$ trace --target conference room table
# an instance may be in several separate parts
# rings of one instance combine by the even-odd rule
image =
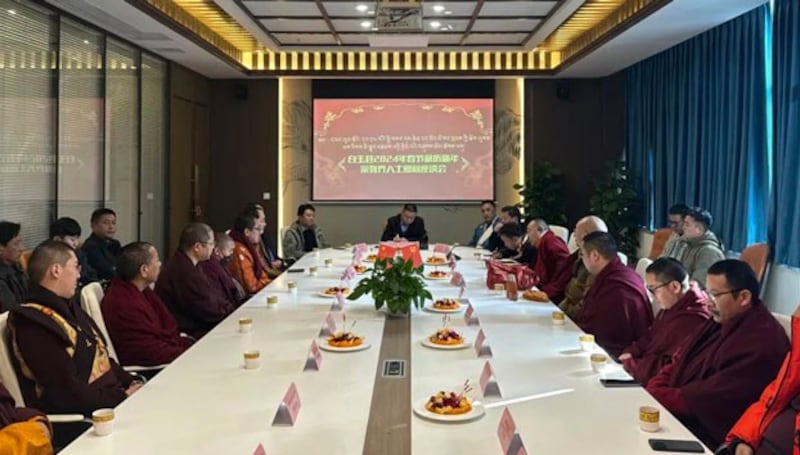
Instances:
[[[327,249],[304,257],[291,267],[307,269],[302,273],[283,273],[117,408],[114,433],[100,438],[90,429],[62,452],[66,455],[132,454],[253,454],[260,444],[268,455],[324,454],[329,455],[387,455],[364,447],[372,409],[391,406],[392,397],[373,396],[386,317],[384,311],[376,311],[369,295],[343,305],[348,327],[357,320],[353,331],[364,337],[370,348],[353,353],[323,352],[319,369],[304,371],[312,340],[322,341],[318,334],[329,311],[341,327],[341,311],[330,311],[335,299],[319,295],[327,287],[340,285],[342,273],[353,260],[351,250]],[[419,342],[443,326],[442,314],[414,310],[410,318],[409,374],[411,402],[417,403],[440,390],[459,391],[467,378],[475,389],[468,395],[485,405],[484,417],[464,423],[443,423],[408,415],[409,428],[380,428],[380,431],[406,430],[411,435],[401,452],[417,455],[448,454],[471,455],[502,454],[497,428],[505,408],[509,410],[525,448],[529,454],[654,454],[648,443],[649,438],[697,439],[673,416],[640,387],[604,388],[599,378],[628,378],[621,366],[611,363],[600,374],[591,371],[589,353],[579,350],[580,329],[569,320],[561,327],[550,322],[554,304],[507,300],[505,293],[487,289],[484,265],[472,248],[457,247],[454,252],[462,258],[455,269],[465,277],[466,293],[480,326],[466,325],[462,313],[453,314],[449,324],[471,342],[482,328],[493,355],[479,358],[474,348],[446,351],[425,347]],[[275,426],[272,421],[290,384],[295,383],[302,406],[293,426]],[[660,431],[650,434],[639,429],[638,410],[644,404],[660,409]],[[488,359],[502,396],[482,398],[478,379]],[[457,297],[460,289],[445,280],[427,282],[434,298]],[[243,352],[255,349],[261,351],[261,367],[251,370],[243,368]],[[253,331],[240,334],[237,321],[243,317],[253,318]],[[298,283],[296,296],[287,291],[288,280]],[[279,304],[267,306],[267,296],[278,296]],[[308,267],[319,265],[318,276],[309,276]],[[325,258],[334,260],[331,268],[324,267]]]

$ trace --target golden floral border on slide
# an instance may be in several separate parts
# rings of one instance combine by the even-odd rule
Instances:
[[[384,105],[363,105],[342,109],[338,114],[331,111],[327,111],[324,117],[323,131],[327,131],[335,121],[342,118],[346,113],[359,114],[363,113],[371,109],[373,111],[382,111],[388,106],[417,106],[424,110],[429,111],[435,108],[441,108],[441,112],[451,113],[456,111],[460,112],[466,117],[474,121],[483,133],[484,127],[484,120],[481,111],[477,109],[468,113],[466,108],[436,103],[417,104],[407,103],[394,103]]]

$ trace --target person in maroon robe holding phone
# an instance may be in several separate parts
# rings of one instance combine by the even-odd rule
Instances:
[[[658,313],[652,326],[643,336],[627,347],[619,358],[628,372],[641,384],[645,384],[664,366],[670,362],[672,357],[686,342],[688,337],[694,334],[711,316],[707,306],[707,297],[694,282],[690,284],[688,274],[680,262],[671,258],[659,258],[646,268],[646,281],[647,289],[661,309]]]
[[[747,407],[757,400],[763,389],[775,377],[790,346],[789,341],[782,327],[759,299],[759,282],[748,264],[739,260],[727,259],[715,263],[707,270],[706,285],[713,320],[706,321],[668,366],[664,367],[646,386],[646,390],[709,447],[716,447],[722,443],[727,432]]]
[[[534,267],[537,279],[537,286],[542,292],[546,293],[551,302],[560,302],[564,296],[564,290],[557,280],[558,274],[567,264],[570,254],[565,242],[551,231],[546,221],[541,218],[535,218],[529,222],[527,227],[528,241],[537,251]]]
[[[581,252],[583,264],[594,278],[593,284],[584,297],[584,304],[575,321],[586,333],[595,335],[596,342],[615,358],[619,356],[623,350],[645,334],[653,321],[651,306],[642,280],[636,272],[622,263],[618,256],[616,243],[611,235],[605,232],[594,232],[583,237]]]
[[[112,280],[101,303],[103,317],[120,363],[124,365],[156,366],[170,363],[187,349],[193,343],[190,338],[180,336],[175,319],[155,292],[150,287],[158,278],[162,266],[156,247],[146,242],[135,242],[125,246],[118,257],[116,267],[117,277]]]

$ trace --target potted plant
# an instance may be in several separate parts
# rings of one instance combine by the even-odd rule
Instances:
[[[371,271],[371,276],[361,279],[353,291],[348,297],[349,300],[355,300],[367,293],[371,293],[377,311],[385,305],[389,314],[395,316],[406,316],[410,314],[412,303],[417,310],[424,305],[425,300],[432,300],[432,295],[426,288],[427,286],[423,278],[423,266],[414,267],[411,260],[406,261],[401,256],[392,260],[384,259],[376,261],[375,266]]]
[[[605,173],[596,181],[594,193],[590,199],[590,212],[600,217],[606,222],[610,234],[615,238],[619,250],[631,258],[635,256],[638,245],[638,236],[641,205],[641,201],[633,178],[624,160],[612,160],[607,163]]]
[[[514,188],[522,198],[522,202],[518,205],[523,211],[526,217],[538,216],[543,218],[550,224],[566,225],[567,219],[565,215],[562,185],[563,176],[562,171],[548,162],[534,164],[531,178],[524,184],[514,184]]]

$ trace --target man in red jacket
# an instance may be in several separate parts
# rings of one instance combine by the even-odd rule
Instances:
[[[584,298],[584,302],[575,322],[587,333],[594,335],[599,345],[615,358],[619,356],[625,348],[645,334],[653,321],[651,306],[640,276],[632,269],[622,264],[618,256],[616,243],[611,235],[605,232],[594,232],[583,237],[581,252],[583,264],[595,280]]]
[[[798,307],[792,316],[791,327],[791,352],[787,355],[775,380],[765,388],[759,400],[748,408],[729,432],[724,445],[716,453],[728,455],[800,455],[800,439],[796,436],[800,430],[800,402],[798,398],[800,394],[800,307]]]
[[[646,268],[646,280],[647,288],[657,304],[661,308],[649,330],[625,350],[619,359],[623,362],[625,368],[640,384],[645,384],[664,366],[671,361],[672,356],[686,343],[688,337],[694,334],[711,316],[707,306],[707,298],[695,283],[690,284],[688,274],[680,262],[671,258],[659,258]]]
[[[717,262],[708,269],[706,284],[713,319],[706,322],[687,343],[682,351],[647,384],[646,390],[680,420],[709,447],[717,447],[724,439],[727,432],[748,406],[758,399],[759,394],[775,376],[789,348],[789,342],[783,329],[759,298],[759,283],[748,263],[730,259]]]
[[[528,242],[537,249],[537,254],[534,269],[538,282],[537,287],[548,295],[551,302],[560,302],[564,296],[564,291],[557,279],[559,273],[568,263],[570,254],[564,241],[553,233],[544,219],[535,217],[527,226]]]
[[[154,366],[170,363],[187,349],[192,343],[191,339],[179,335],[176,322],[159,297],[150,287],[158,278],[162,266],[156,248],[147,242],[135,242],[124,246],[116,264],[117,277],[112,280],[101,304],[103,317],[120,363],[126,365]]]

